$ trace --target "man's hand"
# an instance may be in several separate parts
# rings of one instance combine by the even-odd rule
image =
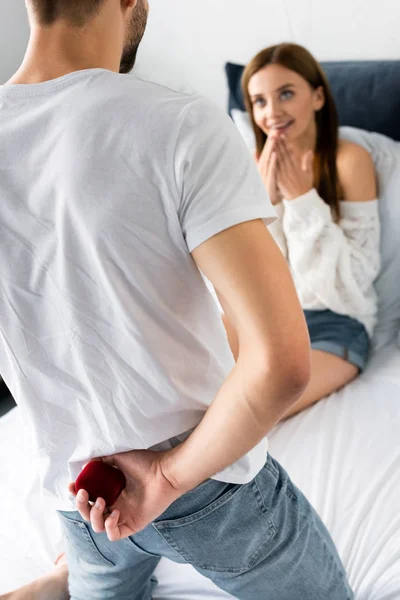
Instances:
[[[106,532],[110,542],[118,541],[135,534],[142,530],[159,516],[177,499],[188,490],[179,490],[176,482],[172,482],[167,478],[165,465],[170,454],[174,454],[175,450],[165,452],[139,451],[127,452],[100,459],[105,462],[119,468],[124,473],[127,482],[126,487],[112,507],[106,507],[103,498],[98,498],[92,507],[88,501],[88,493],[82,489],[78,494],[76,500],[77,509],[85,520],[90,521],[93,529],[97,533]],[[68,490],[75,495],[75,483],[71,483]]]

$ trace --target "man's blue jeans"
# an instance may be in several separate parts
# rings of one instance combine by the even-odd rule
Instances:
[[[332,540],[321,520],[300,491],[296,488],[280,465],[269,456],[265,466],[252,482],[245,485],[237,485],[208,480],[173,503],[162,516],[140,533],[119,542],[110,543],[105,533],[97,535],[76,511],[60,513],[66,539],[70,579],[71,600],[151,600],[155,583],[153,573],[162,555],[178,563],[189,563],[218,586],[239,599],[248,600],[351,600],[353,595],[346,579],[346,575]]]

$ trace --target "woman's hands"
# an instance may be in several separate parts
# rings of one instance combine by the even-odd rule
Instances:
[[[158,517],[177,499],[187,490],[180,490],[177,482],[169,480],[166,466],[171,451],[165,452],[139,451],[125,452],[101,460],[122,470],[126,478],[126,487],[110,511],[102,498],[98,498],[93,506],[88,503],[88,492],[81,489],[76,498],[76,507],[84,519],[91,522],[93,529],[96,533],[106,532],[110,541],[114,542],[138,533]],[[71,483],[69,489],[70,493],[75,494],[75,484]]]
[[[277,204],[284,198],[288,200],[292,200],[308,192],[313,188],[314,182],[313,162],[314,154],[311,150],[303,154],[297,152],[290,148],[284,136],[275,131],[269,135],[261,155],[258,161],[259,170],[271,199],[272,204]]]
[[[277,137],[273,132],[267,139],[261,154],[260,157],[255,156],[256,161],[262,178],[268,192],[272,204],[275,205],[282,201],[282,196],[278,188],[277,173],[277,146],[276,148]]]

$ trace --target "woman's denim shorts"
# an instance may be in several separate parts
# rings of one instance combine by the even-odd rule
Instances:
[[[311,341],[311,347],[316,350],[320,350],[337,356],[356,366],[360,371],[364,370],[368,357],[370,345],[370,338],[363,324],[353,318],[335,313],[329,310],[304,310],[306,320]]]

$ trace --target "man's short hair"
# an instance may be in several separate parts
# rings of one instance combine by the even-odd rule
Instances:
[[[30,0],[35,17],[40,24],[45,25],[50,25],[60,19],[65,20],[74,25],[81,26],[97,13],[105,0]]]

